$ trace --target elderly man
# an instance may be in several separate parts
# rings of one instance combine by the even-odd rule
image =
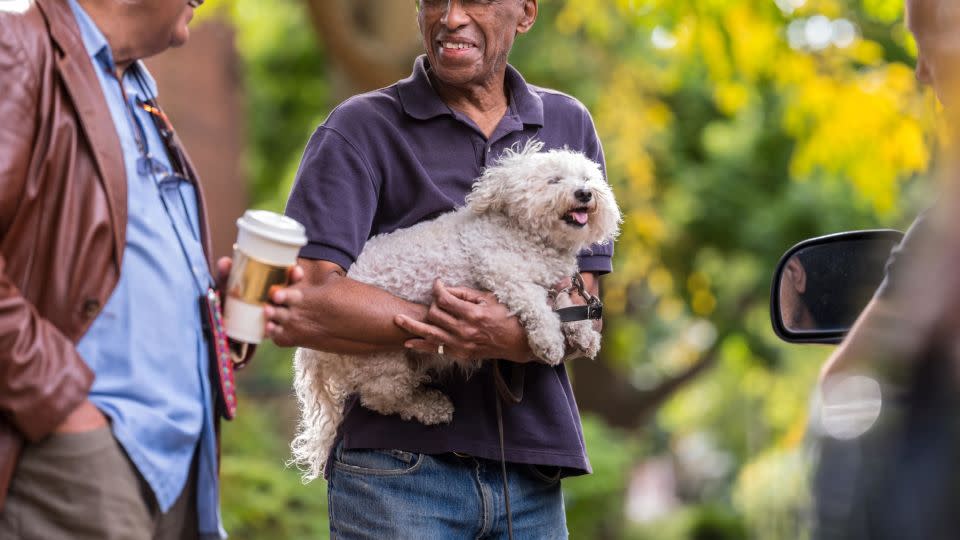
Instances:
[[[578,412],[565,368],[534,362],[519,322],[488,292],[435,285],[435,302],[429,306],[408,303],[381,290],[349,279],[345,274],[371,236],[414,225],[462,205],[474,179],[508,147],[535,138],[545,142],[545,149],[568,146],[603,164],[603,154],[589,112],[573,97],[528,84],[507,61],[515,38],[531,29],[538,13],[537,0],[420,0],[417,19],[426,54],[417,59],[410,77],[384,89],[354,97],[336,108],[308,142],[286,212],[306,225],[310,242],[300,253],[306,281],[274,293],[275,308],[267,308],[268,332],[278,343],[343,353],[369,353],[407,348],[469,359],[505,359],[504,380],[523,396],[518,404],[504,405],[500,426],[493,360],[469,380],[458,374],[435,382],[452,399],[456,412],[450,425],[428,426],[374,413],[357,403],[350,404],[327,470],[332,535],[341,538],[405,538],[506,537],[511,531],[521,538],[556,538],[567,536],[559,479],[590,472]],[[597,275],[611,271],[611,248],[607,245],[580,256],[580,268],[590,291],[597,292]],[[506,472],[501,471],[501,450],[505,456]]]
[[[217,392],[198,300],[211,285],[203,204],[193,169],[156,103],[156,86],[140,59],[186,42],[189,22],[202,0],[37,0],[0,3],[0,402],[0,502],[7,495],[0,517],[0,539],[178,539],[223,537],[219,516],[214,400]],[[217,265],[225,273],[229,261]]]

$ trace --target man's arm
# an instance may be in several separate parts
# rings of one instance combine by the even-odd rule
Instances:
[[[401,299],[379,288],[350,279],[339,265],[331,262],[300,259],[306,278],[299,284],[274,291],[270,299],[277,305],[266,307],[267,336],[280,346],[299,346],[345,354],[367,354],[408,348],[436,352],[439,343],[444,343],[445,354],[465,359],[502,358],[523,362],[533,359],[524,331],[517,319],[490,293],[463,288],[447,288],[438,282],[435,287],[435,300],[429,307]],[[437,333],[433,339],[423,339],[421,332]],[[585,278],[592,290],[596,291],[593,279]]]
[[[102,424],[104,419],[86,399],[94,376],[79,356],[72,342],[48,321],[41,317],[7,276],[5,259],[0,254],[0,415],[8,418],[19,432],[32,441],[38,441],[56,429],[70,429]],[[23,189],[35,140],[38,81],[32,70],[36,67],[25,55],[19,41],[19,21],[5,19],[11,15],[0,15],[0,69],[0,237],[5,236]]]
[[[921,214],[892,253],[886,269],[886,277],[874,297],[862,312],[846,337],[826,362],[821,371],[821,382],[844,373],[883,371],[882,376],[889,378],[909,370],[910,360],[922,354],[931,341],[938,338],[953,338],[960,323],[956,303],[960,293],[960,275],[956,271],[960,255],[960,235],[956,234],[960,221],[952,210],[960,200],[946,199],[940,207],[928,210]]]
[[[424,318],[428,307],[403,300],[379,288],[350,279],[340,265],[327,261],[300,259],[299,265],[304,269],[304,279],[298,284],[274,291],[270,299],[277,305],[266,307],[267,336],[280,346],[301,346],[319,350],[347,354],[365,354],[402,349],[404,341],[411,336],[393,324],[394,317],[399,313],[419,320]]]
[[[880,360],[879,355],[897,357],[897,350],[904,348],[909,337],[897,331],[898,324],[902,322],[899,314],[893,309],[888,300],[874,298],[863,311],[847,336],[831,355],[822,368],[820,378],[822,382],[841,374],[875,369]]]

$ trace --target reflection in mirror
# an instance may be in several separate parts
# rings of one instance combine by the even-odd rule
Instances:
[[[782,267],[779,284],[779,314],[783,326],[787,331],[795,333],[822,332],[845,332],[849,329],[883,280],[886,261],[896,241],[887,239],[850,239],[805,247],[793,254]]]

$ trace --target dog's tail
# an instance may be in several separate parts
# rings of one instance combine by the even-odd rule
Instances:
[[[339,388],[334,378],[324,373],[324,362],[322,357],[325,353],[302,348],[297,350],[294,361],[295,372],[294,387],[300,410],[300,416],[295,437],[291,444],[293,458],[290,463],[302,471],[304,484],[322,475],[336,436],[337,429],[343,418],[343,410],[346,398],[345,392]]]

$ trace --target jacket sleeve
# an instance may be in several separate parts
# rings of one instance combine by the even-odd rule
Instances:
[[[73,343],[51,323],[40,316],[35,308],[21,293],[7,274],[8,263],[0,250],[0,419],[5,419],[30,441],[37,441],[46,436],[87,397],[94,375],[79,355]],[[21,25],[14,14],[0,13],[0,89],[0,246],[8,242],[6,235],[25,187],[36,136],[38,81],[35,73],[36,63],[27,57],[21,44]]]

